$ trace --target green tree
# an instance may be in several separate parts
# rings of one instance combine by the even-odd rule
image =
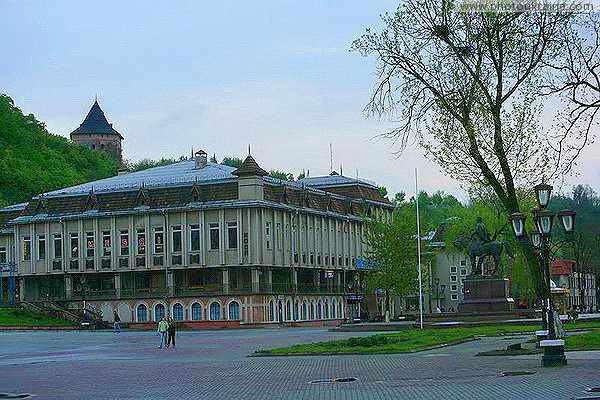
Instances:
[[[151,168],[168,165],[187,159],[185,156],[180,156],[180,159],[162,158],[159,160],[154,160],[147,158],[145,158],[135,163],[128,161],[126,163],[126,168],[131,172],[139,171]]]
[[[293,174],[284,172],[285,171],[270,170],[269,172],[269,176],[278,179],[290,181],[294,181],[294,178]]]
[[[9,96],[0,94],[0,206],[27,201],[33,196],[49,191],[115,175],[120,166],[118,161],[103,152],[94,151],[71,143],[63,137],[48,133],[44,124],[31,115],[25,116]]]
[[[380,194],[384,197],[386,197],[388,193],[387,188],[384,186],[378,186],[377,189]]]
[[[391,298],[396,295],[405,296],[414,293],[418,286],[418,277],[416,227],[416,219],[414,206],[407,204],[397,209],[395,217],[391,222],[379,217],[375,218],[368,223],[364,240],[367,247],[366,259],[373,267],[373,273],[367,280],[369,290],[380,289],[384,294],[386,299],[384,312],[389,310],[389,303]]]
[[[413,137],[425,150],[427,155],[442,168],[445,173],[463,183],[474,197],[494,199],[506,216],[522,208],[519,186],[528,187],[542,179],[551,180],[569,171],[582,148],[588,144],[591,125],[578,123],[577,115],[569,112],[559,113],[561,119],[550,125],[555,131],[546,131],[539,123],[539,117],[549,97],[540,96],[540,89],[549,86],[560,88],[564,77],[555,67],[578,41],[578,31],[584,28],[574,14],[556,12],[534,13],[461,12],[455,2],[444,0],[405,0],[393,15],[384,15],[385,28],[380,32],[369,30],[354,42],[352,48],[367,56],[374,53],[378,60],[379,81],[366,110],[371,115],[392,114],[403,123],[386,135],[403,149]],[[521,249],[535,281],[541,280],[541,269],[528,241],[522,241]],[[577,104],[568,94],[586,82],[574,82],[570,90],[557,90],[552,93],[570,104]],[[598,52],[591,52],[588,62],[598,66]],[[583,62],[581,57],[575,57],[575,68]]]
[[[238,168],[242,165],[243,161],[242,159],[235,157],[224,157],[222,161],[221,162],[222,165],[226,165],[232,167]]]

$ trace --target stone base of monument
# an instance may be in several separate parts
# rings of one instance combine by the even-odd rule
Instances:
[[[540,342],[548,339],[548,330],[538,330],[535,332],[536,338],[536,348],[539,348],[540,346]]]
[[[514,309],[514,299],[510,298],[509,287],[509,282],[508,278],[493,276],[477,276],[471,275],[466,278],[464,284],[464,299],[458,303],[458,312],[483,312],[510,311]]]
[[[541,363],[543,367],[563,366],[568,364],[564,352],[564,340],[560,339],[555,339],[553,340],[544,340],[540,341],[540,346],[543,350],[543,354]]]

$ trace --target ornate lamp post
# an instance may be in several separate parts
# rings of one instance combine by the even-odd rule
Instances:
[[[572,234],[575,223],[575,210],[564,210],[556,213],[547,209],[551,196],[553,186],[544,183],[534,186],[535,194],[539,208],[533,211],[533,220],[537,229],[529,234],[529,240],[537,252],[543,273],[542,292],[543,325],[547,332],[547,340],[540,341],[540,345],[543,349],[542,366],[566,365],[567,363],[564,353],[564,340],[558,339],[555,327],[554,312],[551,295],[550,279],[551,281],[550,252],[554,217],[558,217],[564,231],[567,235]],[[519,239],[526,240],[525,229],[525,215],[519,212],[515,212],[509,218],[514,235]],[[557,249],[569,241],[564,241],[555,245]]]
[[[435,279],[436,291],[436,313],[440,308],[440,300],[439,293],[440,295],[439,288],[440,279],[436,277]]]

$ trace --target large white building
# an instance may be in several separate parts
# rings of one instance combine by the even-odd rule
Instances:
[[[380,194],[373,183],[337,175],[306,178],[294,183],[272,178],[249,155],[238,169],[206,161],[206,153],[199,151],[192,160],[121,175],[39,195],[26,203],[0,209],[0,261],[17,263],[17,291],[19,299],[32,302],[51,301],[67,307],[80,304],[84,299],[110,322],[116,309],[123,322],[150,322],[167,313],[181,321],[216,321],[231,320],[252,323],[341,319],[345,317],[347,282],[353,282],[358,259],[366,253],[363,244],[364,220],[378,211],[391,218],[393,205]]]

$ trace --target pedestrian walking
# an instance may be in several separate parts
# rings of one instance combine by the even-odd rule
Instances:
[[[176,323],[170,316],[166,318],[169,325],[168,328],[168,340],[166,346],[167,347],[169,347],[172,343],[172,348],[175,348],[175,339],[176,327]]]
[[[162,317],[158,323],[157,331],[157,335],[158,335],[160,340],[159,343],[158,348],[162,348],[163,346],[167,344],[167,337],[168,329],[169,325],[165,317]]]
[[[113,328],[114,332],[119,333],[121,332],[120,323],[121,321],[118,313],[117,310],[114,310],[114,319]]]

